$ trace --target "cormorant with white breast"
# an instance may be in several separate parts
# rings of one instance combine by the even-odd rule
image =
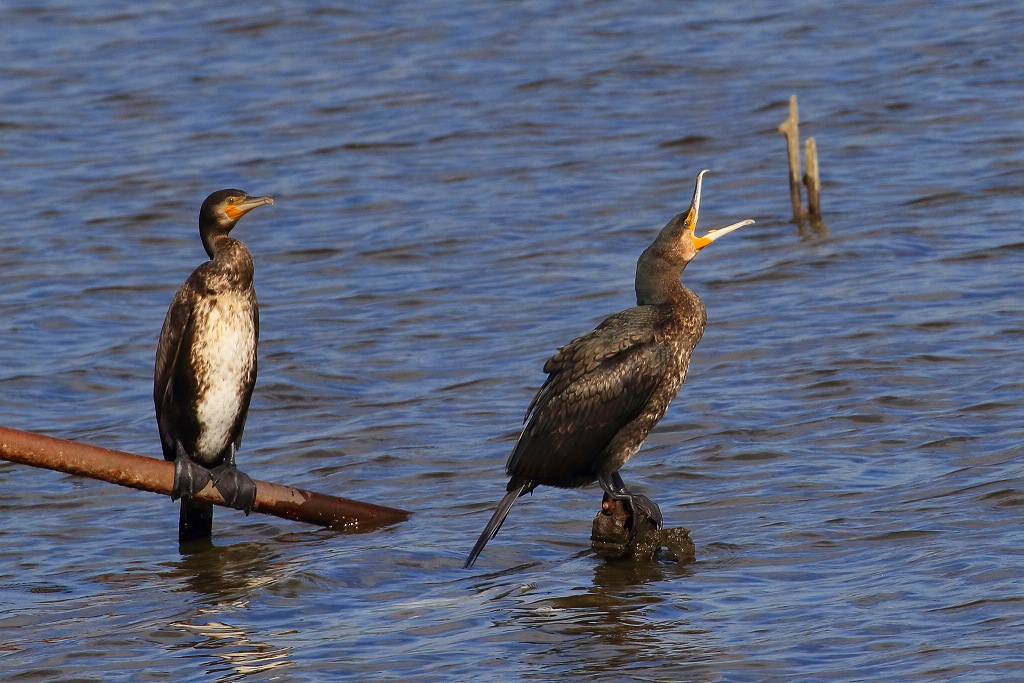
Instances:
[[[240,218],[256,207],[274,203],[271,197],[254,197],[234,188],[212,193],[201,205],[199,232],[210,260],[197,267],[176,293],[166,315],[160,335],[155,362],[154,401],[164,457],[176,465],[171,499],[182,498],[178,532],[181,541],[207,537],[212,533],[213,504],[192,498],[211,481],[229,504],[249,513],[255,500],[256,488],[251,478],[237,469],[235,462],[257,374],[257,346],[259,331],[259,308],[253,284],[254,266],[251,254],[242,242],[228,236]]]
[[[698,174],[689,211],[676,215],[638,259],[635,280],[637,306],[608,317],[596,329],[560,348],[543,366],[548,377],[527,409],[524,428],[506,464],[509,480],[506,493],[469,555],[465,567],[471,567],[488,541],[496,535],[516,499],[542,485],[568,489],[580,487],[597,480],[610,498],[623,501],[661,525],[661,512],[650,499],[628,491],[617,471],[636,453],[678,392],[685,378],[691,353],[703,334],[706,322],[706,309],[697,295],[679,282],[683,270],[696,253],[723,235],[754,222],[746,219],[699,237],[695,235],[704,171]]]

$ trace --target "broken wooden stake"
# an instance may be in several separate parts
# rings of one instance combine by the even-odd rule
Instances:
[[[35,433],[0,427],[0,459],[100,480],[145,491],[170,495],[174,476],[173,462],[84,444]],[[406,520],[411,514],[406,511],[293,488],[270,482],[256,481],[256,499],[251,511],[303,522],[350,531],[367,531]],[[210,483],[194,497],[229,508],[222,496]]]
[[[818,169],[818,163],[815,139],[812,137],[805,140],[805,163],[806,173],[804,176],[804,183],[807,190],[808,216],[813,217],[820,217],[821,213],[820,208],[820,179]]]
[[[806,216],[802,205],[801,188],[801,173],[799,149],[799,120],[797,99],[796,95],[791,95],[789,99],[789,111],[787,119],[778,126],[778,131],[786,137],[789,172],[789,179],[791,202],[794,220],[798,222]]]
[[[820,180],[815,139],[809,137],[805,142],[805,156],[806,174],[802,174],[799,150],[799,117],[796,94],[789,97],[789,112],[786,120],[778,126],[778,131],[786,136],[790,194],[794,221],[803,229],[805,220],[809,218],[816,232],[827,231],[821,221],[820,202]],[[805,211],[801,198],[801,184],[806,185],[808,206]]]

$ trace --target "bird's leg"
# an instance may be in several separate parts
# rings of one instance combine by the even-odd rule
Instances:
[[[211,471],[215,488],[219,491],[229,506],[243,510],[247,516],[251,512],[256,496],[256,486],[252,479],[246,474],[237,469],[235,462],[235,445],[231,444],[229,454],[224,463],[215,467]]]
[[[663,525],[663,517],[659,507],[645,495],[632,493],[626,487],[620,475],[616,472],[607,473],[601,473],[598,478],[600,484],[604,491],[613,499],[628,502],[634,513],[638,512],[646,516],[659,530]]]
[[[211,480],[210,471],[194,462],[188,455],[179,440],[176,444],[176,455],[174,461],[174,479],[171,494],[171,499],[176,500],[182,497],[192,497],[204,488]]]

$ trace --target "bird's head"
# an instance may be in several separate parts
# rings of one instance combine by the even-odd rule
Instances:
[[[272,198],[268,196],[251,196],[242,190],[234,189],[224,189],[210,194],[203,203],[200,212],[200,233],[207,251],[212,256],[212,241],[218,236],[226,236],[242,217],[251,210],[261,206],[274,203]]]
[[[754,223],[750,218],[722,228],[710,230],[703,236],[697,236],[695,232],[700,210],[702,179],[707,170],[703,170],[697,176],[693,198],[688,210],[673,217],[639,259],[637,265],[636,288],[638,303],[662,303],[679,287],[679,277],[686,266],[698,252],[719,238],[739,228]]]
[[[268,196],[262,196],[254,197],[241,190],[235,189],[225,189],[213,193],[206,198],[202,205],[200,216],[201,222],[208,222],[220,226],[228,231],[235,225],[240,218],[253,209],[266,204],[273,204],[273,199]]]
[[[737,229],[755,223],[751,218],[717,229],[712,229],[702,236],[696,236],[695,231],[699,216],[703,176],[709,171],[703,169],[697,176],[692,201],[687,211],[676,215],[663,229],[654,243],[672,257],[669,260],[685,263],[692,259],[698,252],[719,238]]]

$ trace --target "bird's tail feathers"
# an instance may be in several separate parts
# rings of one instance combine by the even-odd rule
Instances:
[[[463,568],[471,568],[488,541],[496,536],[514,503],[527,487],[527,482],[508,491],[499,504],[471,551]]]

